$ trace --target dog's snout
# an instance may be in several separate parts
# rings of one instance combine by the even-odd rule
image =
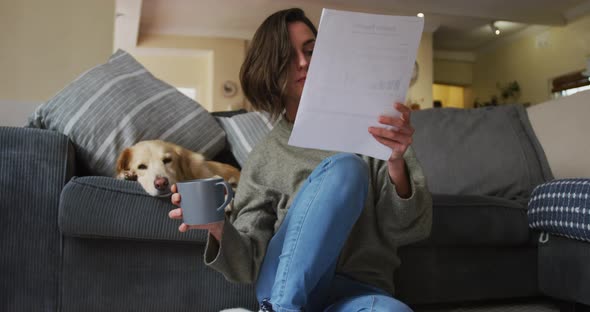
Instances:
[[[162,177],[157,177],[154,181],[154,185],[157,190],[163,191],[167,189],[169,185],[169,181],[168,178]]]

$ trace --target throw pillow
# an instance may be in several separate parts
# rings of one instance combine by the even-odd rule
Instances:
[[[248,113],[240,114],[229,117],[216,117],[219,122],[226,133],[229,146],[231,151],[239,164],[243,167],[253,147],[266,136],[275,125],[271,122],[267,113],[261,112],[250,112]]]
[[[108,61],[89,70],[68,85],[54,97],[40,106],[29,119],[29,127],[33,127],[54,130],[68,136],[75,146],[78,162],[87,170],[86,174],[114,176],[117,157],[123,149],[143,140],[160,139],[180,145],[211,158],[223,148],[225,143],[225,134],[214,118],[199,104],[181,93],[171,86],[156,78],[130,55],[120,49]]]
[[[531,127],[526,111],[522,105],[506,105],[502,106],[471,109],[454,109],[450,108],[422,110],[412,113],[412,123],[415,130],[413,147],[426,175],[431,193],[461,195],[485,195],[517,200],[525,204],[534,187],[553,178],[543,151]]]

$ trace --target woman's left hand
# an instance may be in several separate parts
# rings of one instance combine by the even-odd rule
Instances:
[[[392,152],[389,159],[389,162],[397,162],[403,159],[404,154],[413,141],[412,137],[415,131],[410,122],[411,109],[400,103],[395,103],[394,108],[402,114],[398,117],[380,116],[378,122],[391,127],[369,127],[369,131],[376,140],[382,144],[388,146]]]
[[[391,127],[369,127],[369,131],[377,141],[389,147],[392,151],[387,163],[389,175],[396,188],[398,195],[403,198],[409,198],[412,193],[410,182],[408,174],[403,156],[413,141],[412,137],[414,133],[414,129],[410,123],[410,118],[411,110],[403,104],[395,103],[394,108],[401,113],[399,117],[379,116],[379,123],[386,125]]]

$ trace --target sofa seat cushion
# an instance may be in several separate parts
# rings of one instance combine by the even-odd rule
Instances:
[[[75,177],[68,182],[62,191],[59,209],[59,227],[62,233],[67,236],[81,237],[144,240],[182,241],[205,244],[207,232],[203,230],[193,230],[186,233],[179,233],[178,228],[180,221],[169,219],[168,212],[176,207],[170,203],[170,198],[158,198],[148,195],[137,182],[97,176]]]
[[[529,205],[528,215],[530,227],[541,231],[574,239],[590,242],[590,179],[583,179],[560,179],[539,185],[533,192]]]
[[[516,201],[497,197],[468,195],[447,195],[433,194],[433,223],[430,238],[415,245],[424,246],[483,247],[488,246],[519,246],[527,244],[534,245],[535,240],[532,236],[527,224],[527,218],[526,207]]]

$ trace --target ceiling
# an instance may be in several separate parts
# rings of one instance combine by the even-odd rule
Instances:
[[[117,0],[116,46],[134,47],[138,37],[158,34],[224,37],[250,39],[258,26],[270,14],[281,9],[293,7],[301,7],[314,23],[318,24],[322,8],[327,8],[396,15],[415,15],[420,12],[425,13],[425,31],[433,32],[433,46],[435,50],[473,52],[483,49],[505,38],[516,35],[524,30],[541,26],[562,26],[590,12],[590,0],[163,0],[162,0]],[[498,36],[494,35],[491,26],[492,21],[503,32]]]

